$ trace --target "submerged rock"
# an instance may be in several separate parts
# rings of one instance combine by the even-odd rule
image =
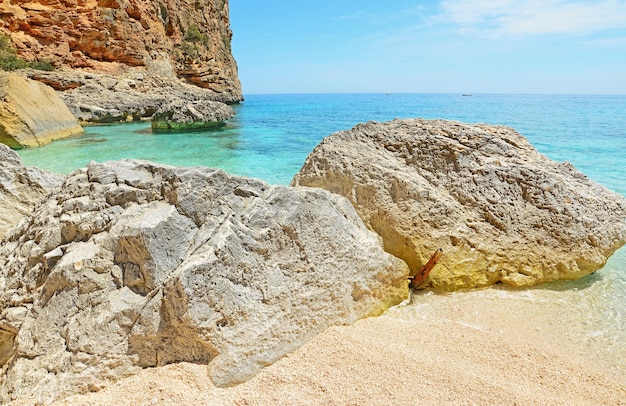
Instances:
[[[18,154],[5,145],[0,144],[0,239],[23,217],[29,215],[33,209],[55,186],[59,186],[64,181],[64,176],[37,168],[24,166]]]
[[[44,84],[28,79],[17,73],[6,73],[0,72],[0,142],[14,148],[41,146],[54,140],[81,133],[83,129],[59,96],[52,88]]]
[[[486,286],[501,282],[513,286],[528,286],[553,280],[578,278],[600,269],[612,253],[626,243],[626,198],[591,181],[567,162],[557,163],[538,153],[519,133],[508,127],[488,125],[471,125],[453,121],[409,119],[384,123],[370,122],[332,135],[321,142],[309,156],[300,172],[294,178],[291,184],[320,187],[347,197],[368,226],[383,238],[386,251],[406,261],[414,274],[439,247],[443,248],[444,255],[430,275],[430,285],[438,289],[451,290]]]
[[[43,402],[100,387],[143,368],[181,361],[208,363],[210,376],[217,385],[231,385],[245,380],[328,327],[376,314],[407,298],[407,264],[384,252],[379,237],[366,229],[347,199],[319,189],[272,186],[258,180],[238,177],[206,168],[175,168],[142,161],[121,161],[90,165],[69,175],[63,186],[40,205],[37,210],[10,233],[0,247],[0,365],[0,398],[4,401],[28,398]]]
[[[235,112],[231,107],[222,103],[207,101],[186,101],[178,99],[160,107],[152,117],[152,129],[177,130],[188,130],[214,128],[220,125],[226,120],[234,116]]]

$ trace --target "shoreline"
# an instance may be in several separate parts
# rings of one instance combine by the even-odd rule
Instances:
[[[411,304],[394,308],[379,317],[363,319],[350,326],[331,327],[300,348],[265,369],[250,381],[231,388],[217,388],[210,382],[204,365],[176,364],[145,370],[135,376],[124,379],[99,392],[71,397],[54,404],[59,405],[152,404],[156,405],[177,404],[261,405],[272,404],[306,405],[385,404],[410,405],[471,404],[626,405],[626,360],[590,342],[572,338],[561,321],[575,315],[576,309],[568,306],[568,291],[535,291],[490,289],[450,294],[415,294]],[[578,329],[587,322],[581,317],[579,326],[568,324],[567,329]]]
[[[424,293],[416,295],[412,305],[396,309],[377,319],[367,319],[352,326],[332,328],[315,339],[301,351],[296,351],[248,383],[227,390],[215,388],[208,382],[205,366],[181,364],[142,372],[94,395],[94,404],[123,403],[130,398],[129,404],[171,403],[238,404],[270,404],[293,398],[303,404],[365,404],[372,403],[419,404],[464,403],[497,404],[515,402],[525,404],[620,404],[624,396],[626,324],[622,315],[626,288],[626,278],[611,272],[602,272],[581,282],[521,291],[495,289],[449,295]],[[626,250],[611,259],[614,268],[622,273],[626,258]],[[601,327],[607,325],[605,318],[615,320],[622,330],[613,336]],[[91,404],[80,398],[71,403]],[[96,381],[94,391],[103,386]],[[406,396],[407,386],[413,397]]]

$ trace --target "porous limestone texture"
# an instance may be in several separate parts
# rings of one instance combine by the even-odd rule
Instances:
[[[191,83],[210,90],[215,96],[214,100],[236,102],[242,99],[241,86],[238,78],[237,67],[231,51],[232,32],[230,28],[228,0],[98,0],[88,1],[66,0],[62,1],[50,0],[14,1],[1,0],[0,5],[0,32],[10,35],[19,55],[28,61],[39,60],[50,61],[57,67],[85,68],[103,73],[112,65],[143,66],[156,55],[166,54],[174,67],[177,76]]]
[[[0,239],[23,217],[29,215],[35,206],[55,187],[60,185],[64,181],[64,176],[56,173],[46,171],[33,167],[24,167],[18,154],[5,145],[0,144]]]
[[[383,238],[386,251],[406,261],[414,274],[439,247],[443,248],[443,256],[430,275],[430,286],[444,291],[480,287],[501,283],[518,287],[562,279],[578,278],[600,269],[612,253],[626,243],[626,198],[591,181],[569,163],[554,162],[536,151],[523,136],[509,127],[482,124],[472,125],[452,121],[438,120],[406,119],[384,123],[370,122],[333,134],[321,142],[309,156],[300,172],[294,178],[291,184],[319,187],[347,197],[366,224]]]
[[[81,133],[83,129],[56,92],[49,86],[26,78],[20,74],[0,72],[0,142],[15,148],[41,146],[54,140]]]
[[[240,383],[332,325],[351,323],[360,318],[378,314],[408,297],[406,263],[384,252],[380,238],[366,228],[347,199],[316,188],[271,186],[259,180],[237,177],[209,168],[176,168],[143,161],[127,161],[96,163],[70,174],[62,186],[7,235],[0,248],[0,365],[0,398],[3,402],[26,398],[44,402],[101,387],[144,368],[182,361],[208,364],[209,375],[218,386]]]
[[[234,116],[236,112],[229,106],[222,103],[208,101],[194,102],[186,101],[181,99],[177,99],[162,106],[153,114],[151,125],[152,129],[170,130],[189,130],[213,128],[220,125],[226,120]]]

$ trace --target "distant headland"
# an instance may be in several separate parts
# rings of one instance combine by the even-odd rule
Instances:
[[[7,56],[9,63],[2,69],[9,70],[24,67],[31,68],[18,70],[22,76],[41,82],[55,89],[77,119],[84,123],[127,121],[150,118],[162,105],[201,102],[237,103],[243,100],[236,62],[232,55],[228,2],[193,2],[189,0],[175,0],[167,2],[152,0],[127,1],[115,0],[91,2],[76,6],[70,6],[62,2],[53,3],[41,1],[11,4],[0,3],[0,34],[3,40],[0,52]],[[228,117],[235,113],[220,106],[220,114],[206,113],[191,124],[195,128],[207,119]],[[21,146],[33,146],[33,142]]]

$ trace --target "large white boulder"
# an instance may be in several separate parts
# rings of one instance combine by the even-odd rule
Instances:
[[[407,262],[414,274],[438,248],[443,248],[443,256],[430,275],[430,285],[438,289],[449,290],[479,287],[500,283],[516,286],[525,286],[561,279],[579,278],[600,269],[612,253],[626,243],[626,198],[590,180],[570,164],[554,162],[536,151],[525,138],[511,128],[491,125],[472,125],[442,120],[405,119],[384,123],[370,122],[332,135],[322,141],[309,156],[300,172],[294,178],[291,184],[320,187],[347,197],[369,228],[382,236],[386,250]]]
[[[221,386],[241,383],[331,325],[351,323],[360,318],[376,315],[407,297],[407,265],[384,251],[379,237],[366,229],[347,199],[320,189],[271,186],[259,180],[237,177],[206,168],[175,168],[142,161],[121,161],[90,165],[69,175],[62,187],[8,235],[0,249],[0,361],[3,370],[0,379],[0,400],[31,399],[42,402],[93,389],[143,368],[181,361],[207,363],[212,381]]]

